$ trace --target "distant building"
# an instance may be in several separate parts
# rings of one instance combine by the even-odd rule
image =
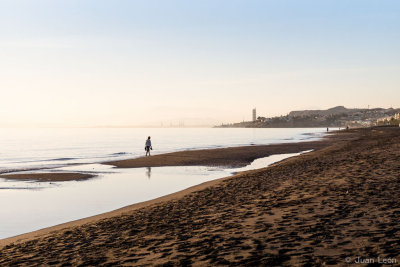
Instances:
[[[400,120],[400,113],[397,113],[392,116],[387,116],[380,118],[377,119],[376,122],[377,125],[389,125],[393,124],[392,121]]]
[[[252,118],[253,122],[256,121],[257,118],[256,113],[256,109],[255,107],[252,111]]]
[[[257,117],[257,120],[261,122],[266,122],[267,120],[267,118],[265,117]]]
[[[392,117],[387,116],[386,117],[380,118],[378,118],[376,122],[378,123],[376,124],[384,124],[389,122],[391,118]]]

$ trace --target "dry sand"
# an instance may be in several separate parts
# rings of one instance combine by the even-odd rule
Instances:
[[[400,128],[379,128],[352,131],[353,136],[340,133],[326,142],[329,146],[317,151],[286,160],[271,167],[244,173],[200,185],[178,193],[155,200],[130,206],[116,211],[2,241],[0,252],[0,265],[83,265],[178,265],[213,266],[217,265],[250,266],[301,266],[346,265],[346,257],[352,264],[357,256],[370,259],[386,259],[400,261],[400,142]]]

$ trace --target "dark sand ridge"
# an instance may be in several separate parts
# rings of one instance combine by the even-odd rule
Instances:
[[[276,154],[296,153],[308,150],[317,150],[327,146],[335,141],[333,138],[322,141],[300,142],[293,143],[264,145],[245,146],[213,149],[191,150],[175,152],[132,159],[118,161],[106,162],[105,164],[113,165],[122,168],[150,167],[171,166],[220,166],[239,167],[247,165],[256,159]]]
[[[109,213],[64,225],[47,232],[41,232],[42,236],[31,234],[20,236],[21,242],[11,238],[2,242],[7,245],[0,250],[0,265],[34,265],[47,264],[100,265],[104,264],[125,265],[166,264],[185,265],[191,263],[198,266],[223,264],[240,265],[281,265],[292,266],[332,264],[345,265],[345,257],[390,257],[400,260],[400,189],[400,128],[383,128],[379,129],[353,131],[359,138],[345,142],[339,141],[327,148],[286,160],[271,167],[247,172],[201,185],[154,201],[125,208],[117,212]]]
[[[79,173],[53,173],[49,172],[51,173],[35,173],[13,174],[6,174],[0,175],[0,178],[12,179],[21,180],[31,180],[43,182],[62,181],[80,180],[84,180],[95,177],[95,175]]]

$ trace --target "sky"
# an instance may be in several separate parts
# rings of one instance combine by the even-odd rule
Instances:
[[[322,109],[343,105],[349,108],[400,107],[400,1],[391,0],[274,0],[139,0],[0,0],[0,127],[84,127],[107,126],[167,126],[182,123],[186,125],[210,125],[251,120],[251,110],[256,106],[258,115],[267,117],[287,114],[290,110]]]

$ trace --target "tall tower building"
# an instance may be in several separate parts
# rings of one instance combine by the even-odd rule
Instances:
[[[256,114],[256,109],[255,107],[252,111],[252,115],[253,121],[256,121],[256,117],[257,119]]]

